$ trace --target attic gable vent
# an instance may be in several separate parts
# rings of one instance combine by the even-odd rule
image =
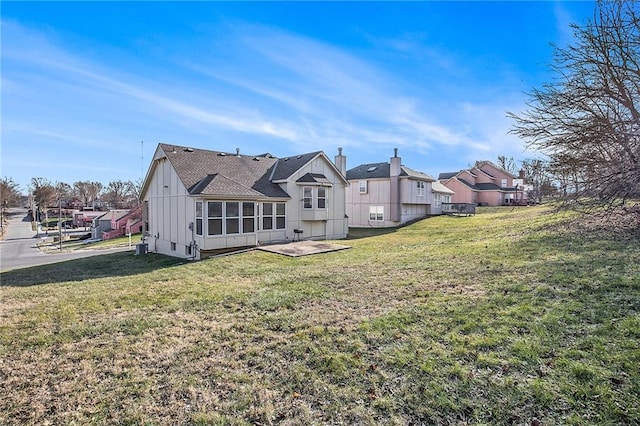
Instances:
[[[368,172],[372,172],[376,170],[377,168],[377,166],[371,166],[373,167],[369,167],[367,171]]]

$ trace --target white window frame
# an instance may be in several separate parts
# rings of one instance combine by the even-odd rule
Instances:
[[[366,194],[368,191],[368,181],[364,180],[360,180],[362,181],[359,181],[359,193],[362,194]]]
[[[376,222],[383,222],[384,220],[384,206],[369,206],[369,221]]]
[[[508,179],[504,178],[502,179],[501,180],[501,186],[502,188],[506,188],[508,184]]]
[[[263,202],[261,206],[261,212],[262,214],[260,220],[260,230],[271,230],[275,229],[275,208],[274,203],[268,202]],[[265,219],[271,219],[271,223],[269,227],[265,227]],[[269,206],[271,210],[269,214],[265,213],[265,206]]]
[[[242,227],[241,214],[242,202],[238,201],[225,201],[224,204],[224,211],[223,209],[224,217],[224,235],[238,235],[242,233]],[[229,233],[228,230],[228,225],[230,221],[237,221],[238,226],[237,228],[237,232]],[[238,211],[237,216],[230,216],[228,210],[230,204],[236,204]]]
[[[204,209],[203,201],[195,201],[195,234],[199,236],[204,236],[204,213],[203,209]]]
[[[275,230],[282,230],[286,229],[286,211],[287,207],[285,202],[279,202],[275,204]],[[281,223],[282,226],[280,226],[280,221]]]
[[[246,234],[256,233],[256,202],[250,201],[243,201],[241,204],[241,208],[240,212],[241,216],[241,233]],[[252,215],[245,215],[245,208],[247,204],[252,204]],[[252,223],[252,230],[247,232],[245,224],[248,222],[247,221],[251,221],[248,223]]]
[[[424,181],[417,181],[417,196],[419,196],[421,197],[425,195],[425,186],[426,186]]]
[[[224,202],[220,201],[208,201],[206,205],[207,207],[207,236],[218,236],[224,234],[224,211],[225,207]],[[220,203],[220,216],[210,216],[210,205],[216,203]],[[211,229],[210,222],[212,220],[220,221],[220,233],[211,233]]]
[[[316,203],[317,209],[324,210],[328,207],[328,188],[326,187],[317,187],[317,191],[316,192],[317,196],[316,199]],[[321,196],[321,192],[323,192],[323,196]]]
[[[313,187],[309,186],[304,186],[303,189],[303,196],[302,201],[303,205],[303,209],[308,210],[313,209],[313,196],[314,194]]]

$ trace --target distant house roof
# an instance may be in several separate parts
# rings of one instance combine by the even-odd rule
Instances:
[[[438,180],[445,180],[450,179],[456,176],[456,175],[461,172],[459,171],[455,172],[448,172],[440,173],[438,177]]]
[[[500,187],[499,185],[492,183],[481,183],[473,184],[462,178],[456,179],[466,186],[474,190],[479,191],[493,191],[512,192],[516,190],[515,188],[511,187]]]
[[[436,181],[432,183],[432,192],[442,193],[447,194],[454,194],[455,192],[444,185],[437,181]]]
[[[381,178],[390,178],[390,165],[387,161],[380,163],[371,163],[363,164],[348,170],[346,174],[347,180],[361,180]],[[405,166],[401,166],[401,170],[400,177],[406,177],[433,182],[434,180],[431,176],[425,173],[417,171]]]
[[[482,170],[485,173],[493,177],[492,175],[482,168],[482,167],[487,166],[506,174],[513,178],[517,177],[503,168],[488,160],[483,160],[481,161],[477,161],[475,167]]]

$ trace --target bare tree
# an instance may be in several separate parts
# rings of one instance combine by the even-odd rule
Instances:
[[[550,168],[560,184],[563,195],[572,205],[618,207],[627,205],[630,199],[637,199],[640,195],[640,16],[638,1],[598,1],[593,19],[582,26],[572,25],[575,40],[573,44],[565,48],[556,47],[552,69],[557,77],[554,82],[545,84],[531,93],[527,111],[519,114],[508,113],[515,121],[512,132],[525,139],[529,145],[547,154],[550,160]]]
[[[498,166],[499,166],[504,170],[512,174],[517,174],[517,168],[516,163],[513,157],[509,157],[503,156],[502,155],[497,157]]]
[[[12,180],[10,177],[5,177],[0,180],[0,205],[7,207],[13,207],[17,205],[20,199],[21,193],[20,195],[19,185]]]
[[[84,181],[78,181],[73,184],[75,194],[79,197],[85,207],[92,205],[94,201],[98,198],[104,186],[100,182]]]
[[[540,159],[526,159],[522,161],[521,169],[527,182],[532,188],[528,195],[529,200],[534,200],[538,202],[542,202],[543,197],[549,197],[558,195],[557,187],[553,182],[554,176],[551,172],[550,166],[547,161]]]
[[[56,189],[47,178],[37,177],[31,179],[31,186],[33,198],[35,203],[40,210],[45,209],[53,205],[53,204],[56,199]]]
[[[16,206],[21,196],[19,189],[19,185],[10,178],[5,177],[0,180],[0,232],[4,233],[5,227],[4,227],[6,219],[6,208]]]
[[[124,208],[126,199],[133,193],[133,183],[130,181],[115,180],[108,183],[103,196],[103,199],[109,203],[115,208]]]

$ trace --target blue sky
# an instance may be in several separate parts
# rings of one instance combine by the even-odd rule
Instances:
[[[1,175],[12,178],[26,192],[31,177],[45,177],[54,182],[134,180],[143,178],[158,142],[250,154],[269,152],[279,157],[322,149],[331,158],[343,147],[349,169],[363,163],[387,161],[396,146],[406,166],[432,174],[463,169],[476,160],[494,160],[501,154],[520,160],[537,155],[525,149],[524,143],[508,132],[512,124],[505,112],[525,109],[526,92],[552,79],[549,68],[554,44],[562,46],[572,41],[569,23],[583,23],[593,14],[594,2],[543,2],[136,2],[2,2],[1,67],[2,124]]]

